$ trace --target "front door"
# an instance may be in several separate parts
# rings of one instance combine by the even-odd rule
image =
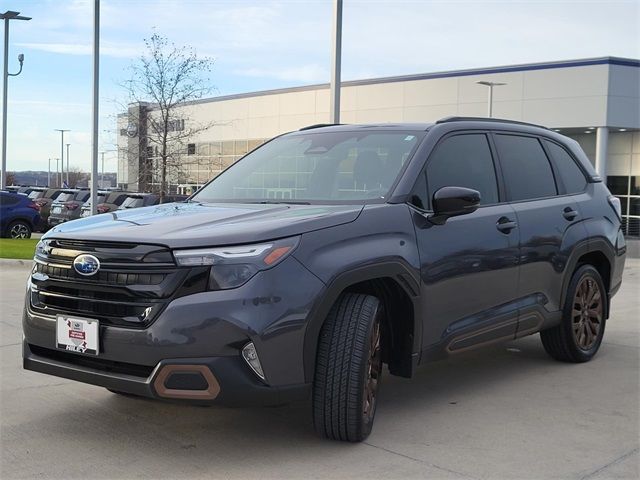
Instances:
[[[423,337],[423,354],[427,358],[440,356],[444,350],[451,352],[464,350],[476,345],[506,338],[513,338],[517,327],[518,307],[516,302],[518,279],[518,253],[519,233],[514,211],[510,205],[500,202],[503,194],[499,189],[494,161],[487,133],[455,133],[440,141],[429,158],[424,171],[415,188],[411,203],[417,206],[413,213],[420,255],[422,284],[421,289],[424,316]],[[481,193],[480,206],[474,213],[448,219],[443,225],[434,225],[427,220],[431,207],[430,199],[435,191],[444,186],[457,186],[475,189]]]

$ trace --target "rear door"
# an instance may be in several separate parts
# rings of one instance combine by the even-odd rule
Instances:
[[[504,178],[507,197],[515,211],[520,235],[520,274],[518,284],[518,294],[521,304],[517,337],[523,336],[539,329],[547,321],[551,321],[559,314],[564,272],[568,258],[576,243],[587,238],[575,196],[565,194],[563,184],[548,157],[540,138],[519,133],[495,132],[493,137]]]
[[[518,277],[518,231],[515,224],[515,214],[511,206],[501,201],[504,195],[499,186],[498,176],[487,134],[483,132],[450,134],[440,141],[429,158],[422,177],[418,179],[411,202],[423,210],[422,214],[413,213],[420,256],[422,285],[421,294],[424,315],[423,330],[423,350],[426,355],[439,355],[443,347],[450,352],[462,350],[478,344],[504,338],[513,338],[517,327],[518,308],[515,303]],[[434,225],[427,220],[431,207],[431,199],[435,191],[444,186],[459,186],[479,190],[482,202],[475,212],[462,216],[450,218],[442,225]]]

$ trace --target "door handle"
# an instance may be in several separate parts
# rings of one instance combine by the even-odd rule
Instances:
[[[512,230],[517,227],[517,223],[514,221],[508,218],[503,216],[498,220],[496,224],[496,228],[503,233],[507,234],[511,232],[511,230]]]
[[[578,212],[570,207],[565,207],[563,211],[563,216],[566,220],[571,221],[575,219],[578,215]]]

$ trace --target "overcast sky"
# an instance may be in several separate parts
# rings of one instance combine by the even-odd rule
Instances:
[[[343,23],[343,80],[478,67],[604,56],[640,58],[640,0],[567,1],[511,1],[345,0]],[[332,0],[247,1],[181,0],[103,0],[101,46],[101,130],[103,134],[101,149],[113,149],[117,100],[124,98],[118,84],[127,77],[127,66],[143,52],[143,40],[155,29],[177,44],[192,45],[199,54],[215,58],[215,67],[211,77],[218,95],[327,82],[329,73]],[[8,170],[47,169],[47,158],[60,156],[60,136],[54,128],[70,128],[71,163],[88,170],[90,150],[92,2],[80,0],[0,0],[0,11],[16,10],[34,18],[28,22],[12,21],[10,44],[10,73],[17,70],[16,54],[25,53],[24,73],[9,80]],[[111,153],[105,169],[115,171],[115,153]]]

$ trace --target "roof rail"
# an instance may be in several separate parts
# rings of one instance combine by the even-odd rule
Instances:
[[[549,128],[541,125],[531,123],[512,120],[495,118],[481,117],[472,117],[452,116],[448,116],[436,121],[436,124],[447,123],[451,122],[464,121],[476,121],[485,122],[504,123],[537,127],[549,130]]]
[[[335,126],[342,125],[342,124],[325,123],[321,123],[319,124],[315,124],[303,127],[299,129],[299,131],[303,131],[308,130],[325,127]]]

